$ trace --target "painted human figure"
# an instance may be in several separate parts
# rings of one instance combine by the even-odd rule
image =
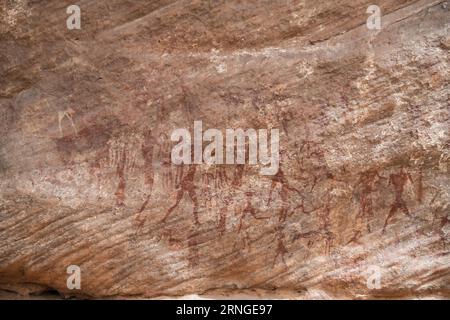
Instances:
[[[360,174],[359,179],[354,187],[360,187],[360,208],[356,217],[356,222],[361,219],[361,221],[366,220],[366,228],[369,233],[371,232],[370,224],[370,220],[373,216],[373,209],[372,194],[375,190],[375,184],[383,178],[380,176],[376,170],[370,169]],[[362,234],[362,230],[355,230],[353,235],[348,243],[358,243],[358,239]]]
[[[151,194],[153,186],[154,180],[153,163],[153,159],[154,147],[156,142],[152,135],[152,130],[148,130],[144,132],[143,142],[141,148],[142,154],[144,161],[144,172],[145,184],[148,188],[148,193]]]
[[[444,231],[444,227],[449,224],[450,224],[449,216],[448,213],[445,215],[440,217],[439,231],[439,235],[441,239],[444,250],[446,248],[446,244],[448,237],[445,233]]]
[[[158,159],[160,160],[161,166],[162,181],[163,187],[167,189],[173,186],[174,179],[172,173],[172,164],[171,155],[172,145],[167,136],[163,133],[159,136],[158,147]],[[177,166],[180,167],[182,166]]]
[[[323,153],[320,149],[316,147],[317,142],[316,144],[310,137],[311,135],[309,127],[305,124],[305,137],[302,141],[300,147],[298,148],[298,144],[296,142],[295,144],[298,149],[297,155],[302,155],[300,158],[299,164],[302,169],[304,166],[304,161],[305,157],[307,158],[311,158],[314,156],[319,157],[323,157]],[[302,115],[303,119],[305,118]]]
[[[236,165],[235,166],[235,170],[233,174],[232,181],[232,186],[235,187],[239,187],[242,185],[242,181],[245,171],[245,165],[243,164],[238,164]]]
[[[331,220],[330,222],[331,208],[331,198],[332,200],[330,189],[327,189],[327,197],[325,201],[325,205],[320,206],[312,211],[317,211],[317,214],[319,222],[318,229],[309,231],[296,234],[293,238],[293,242],[299,239],[304,239],[308,240],[308,248],[317,240],[325,240],[325,254],[330,254],[332,244],[336,237],[334,233],[330,229]]]
[[[150,200],[153,189],[154,181],[153,158],[154,148],[156,142],[152,135],[152,130],[148,130],[144,132],[143,142],[141,146],[141,150],[144,161],[144,183],[147,188],[146,192],[147,194],[146,199],[138,212],[137,221],[141,227],[144,221],[141,216],[141,214],[145,209],[148,204],[149,200]]]
[[[270,204],[272,200],[272,195],[275,188],[277,184],[281,185],[280,195],[282,204],[281,203],[281,208],[279,212],[279,221],[284,223],[289,214],[289,202],[288,204],[289,196],[289,191],[294,192],[302,197],[302,193],[296,188],[291,186],[288,181],[281,167],[280,167],[278,171],[275,175],[271,177],[272,182],[271,183],[267,205],[271,205]],[[294,212],[293,210],[291,214]]]
[[[207,169],[202,175],[202,193],[205,199],[205,205],[212,205],[213,198],[218,196],[218,194],[224,186],[228,185],[228,178],[226,172],[225,167],[221,166],[215,166]]]
[[[219,210],[218,219],[218,227],[219,233],[222,237],[226,230],[227,215],[231,205],[232,201],[236,196],[239,192],[239,187],[242,186],[243,179],[246,169],[245,165],[241,164],[234,165],[234,169],[231,174],[227,174],[227,166],[222,165],[218,166],[215,172],[215,183],[218,193],[220,193],[220,197],[218,197],[222,199],[222,206]],[[232,186],[227,192],[223,192],[222,190],[224,186]]]
[[[302,195],[300,191],[290,185],[281,167],[280,167],[277,173],[273,176],[271,176],[271,180],[272,180],[268,198],[267,205],[271,204],[272,199],[272,195],[274,190],[278,183],[279,184],[281,185],[281,189],[280,193],[283,198],[283,194],[286,195],[288,194],[288,191],[292,191],[300,195]],[[287,200],[287,197],[285,197],[285,200]]]
[[[225,167],[221,166],[216,166],[205,169],[207,170],[202,173],[202,187],[201,191],[205,202],[205,206],[211,208],[218,207],[217,226],[220,235],[221,237],[225,233],[226,225],[227,211],[229,208],[229,204],[231,201],[231,197],[228,192],[223,191],[224,186],[228,185],[229,181],[226,172]],[[213,202],[215,199],[215,205]]]
[[[280,110],[282,111],[276,114],[278,121],[281,125],[281,127],[286,135],[287,136],[289,136],[288,127],[288,123],[294,119],[294,116],[290,110]]]
[[[288,251],[284,243],[284,235],[281,230],[278,234],[277,239],[277,246],[275,256],[272,265],[272,267],[274,267],[277,261],[277,258],[280,257],[284,265],[287,266],[285,259],[285,255],[288,254]]]
[[[162,221],[165,222],[172,212],[177,208],[180,203],[182,199],[184,194],[187,193],[193,203],[193,210],[194,220],[197,225],[200,224],[198,217],[198,211],[199,205],[197,195],[195,189],[196,187],[194,183],[195,175],[197,167],[198,166],[190,164],[186,175],[182,177],[180,183],[176,185],[177,191],[176,200],[175,204],[171,206]]]
[[[214,181],[215,187],[216,189],[220,189],[228,185],[228,178],[225,167],[223,166],[216,166],[214,173]]]
[[[419,203],[422,203],[423,199],[423,192],[424,194],[423,186],[423,167],[421,166],[418,171],[417,184],[417,201],[418,199]]]
[[[217,227],[219,232],[220,237],[221,236],[223,236],[226,230],[226,224],[227,212],[226,207],[222,207],[219,211]]]
[[[387,224],[388,226],[389,221],[395,214],[399,210],[403,212],[406,216],[411,217],[410,213],[403,198],[404,187],[408,181],[412,184],[412,179],[409,173],[407,173],[403,168],[397,173],[391,174],[389,180],[389,185],[393,185],[395,196],[394,202],[392,204],[389,212],[384,224],[383,229],[384,234]]]
[[[247,216],[251,215],[250,216],[255,219],[258,220],[268,219],[270,217],[258,217],[256,208],[253,206],[252,201],[253,192],[245,192],[246,197],[245,204],[242,211],[236,213],[241,215],[240,216],[237,232],[240,236],[234,246],[236,249],[236,246],[240,246],[249,251],[250,249],[251,239],[248,230],[248,225],[245,225],[246,221],[248,224]]]
[[[249,215],[250,215],[255,219],[259,220],[268,219],[268,217],[258,217],[256,213],[256,210],[251,203],[253,192],[246,192],[246,202],[244,207],[241,213],[241,217],[239,223],[238,231],[239,233],[242,229],[243,223],[245,218]]]
[[[330,226],[331,220],[330,222],[331,208],[331,190],[328,190],[328,193],[326,203],[323,209],[319,211],[319,229],[321,232],[321,236],[325,241],[325,254],[330,254],[332,243],[335,238],[335,236],[330,230]]]
[[[118,187],[116,193],[115,193],[117,205],[122,206],[124,205],[125,197],[126,182],[125,171],[125,167],[127,159],[126,149],[122,147],[122,149],[119,153],[119,158],[117,162],[116,171],[116,173],[119,179]]]

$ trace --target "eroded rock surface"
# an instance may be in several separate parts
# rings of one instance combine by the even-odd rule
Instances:
[[[24,294],[52,289],[69,296],[108,297],[151,297],[193,294],[248,294],[297,298],[450,298],[449,212],[450,202],[449,8],[444,1],[422,0],[375,1],[382,11],[382,30],[367,30],[369,0],[174,1],[114,0],[80,1],[82,30],[66,29],[66,9],[72,1],[1,1],[0,35],[0,288]],[[202,120],[204,128],[280,128],[281,165],[277,176],[262,176],[255,165],[173,165],[170,160],[172,129],[192,127],[194,120]],[[66,285],[68,265],[81,267],[81,290],[69,290]],[[381,289],[367,287],[367,279],[375,269],[381,271]]]

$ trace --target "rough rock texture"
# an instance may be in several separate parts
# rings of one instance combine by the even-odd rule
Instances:
[[[82,30],[66,29],[66,8],[72,1],[0,0],[0,289],[25,295],[52,289],[69,296],[106,297],[153,297],[191,294],[232,295],[240,294],[297,298],[450,298],[450,199],[449,6],[441,0],[336,0],[199,1],[195,0],[118,0],[76,1],[81,8]],[[275,177],[259,175],[257,165],[175,166],[170,163],[170,132],[176,128],[192,128],[193,120],[202,120],[204,128],[280,128],[281,168]],[[370,31],[366,26],[368,5],[379,4],[382,14],[382,29]],[[66,288],[68,265],[79,265],[82,277],[80,291]],[[365,284],[373,266],[381,269],[381,289],[371,289]]]

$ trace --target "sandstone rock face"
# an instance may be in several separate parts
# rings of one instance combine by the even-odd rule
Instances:
[[[337,1],[287,0],[248,1],[196,0],[117,0],[77,1],[81,11],[81,30],[68,30],[66,25],[68,1],[1,0],[0,52],[0,289],[26,294],[53,289],[67,296],[92,297],[170,297],[189,294],[230,295],[244,294],[295,298],[450,298],[449,212],[450,200],[449,6],[443,0],[341,0]],[[276,176],[260,176],[257,165],[172,165],[170,133],[176,128],[191,128],[197,119],[206,128],[278,128],[280,132],[280,168]],[[382,29],[367,29],[368,7],[374,3],[381,8]],[[67,286],[67,267],[76,264],[81,270],[81,289],[70,290]],[[378,277],[379,285],[371,286],[371,277]]]

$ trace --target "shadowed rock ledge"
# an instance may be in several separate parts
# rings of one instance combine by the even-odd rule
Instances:
[[[66,29],[68,1],[0,0],[0,290],[28,296],[57,292],[65,296],[96,298],[147,298],[189,295],[270,297],[324,299],[343,298],[450,298],[450,130],[449,7],[445,1],[422,0],[370,1],[356,0],[184,1],[104,0],[75,2],[81,9],[81,30]],[[202,120],[204,128],[280,128],[281,167],[276,176],[261,176],[256,165],[174,165],[170,163],[171,131],[177,128],[191,128],[195,120]],[[372,3],[381,7],[382,30],[367,30],[367,9]],[[69,290],[66,284],[70,264],[81,268],[81,290]],[[380,273],[380,289],[366,286],[373,269]]]

